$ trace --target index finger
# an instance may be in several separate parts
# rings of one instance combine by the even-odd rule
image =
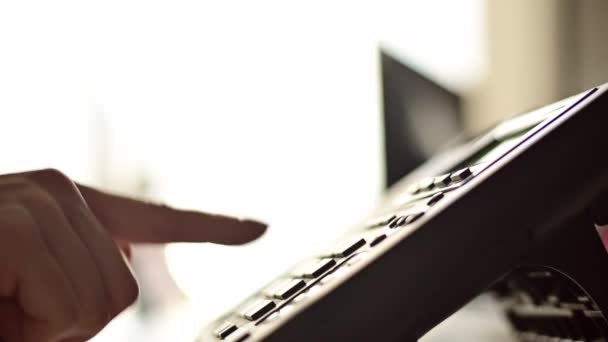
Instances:
[[[267,228],[265,224],[252,220],[243,220],[220,215],[207,214],[194,211],[173,209],[167,206],[144,202],[138,200],[110,194],[83,185],[77,184],[79,190],[92,211],[114,237],[131,242],[149,242],[153,243],[166,242],[209,242],[232,245],[245,243],[254,240],[263,234]]]

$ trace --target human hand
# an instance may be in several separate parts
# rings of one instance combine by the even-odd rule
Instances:
[[[135,301],[138,295],[138,286],[116,242],[209,242],[225,244],[243,244],[264,234],[266,226],[257,222],[176,209],[112,195],[75,183],[58,171],[51,169],[0,176],[0,339],[9,342],[30,342],[51,341],[70,342],[83,341],[95,335],[113,318]]]

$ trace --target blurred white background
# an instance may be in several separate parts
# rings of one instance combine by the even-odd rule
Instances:
[[[291,264],[366,215],[382,194],[383,170],[380,90],[377,49],[380,44],[448,87],[461,92],[473,87],[483,76],[486,65],[483,1],[249,1],[25,1],[0,1],[0,172],[10,172],[55,166],[77,180],[114,191],[158,199],[175,206],[255,217],[270,222],[270,230],[261,240],[239,248],[208,245],[171,245],[166,252],[169,270],[189,301],[169,318],[143,320],[137,307],[113,323],[95,341],[137,340],[150,341],[180,340],[174,335],[194,336],[196,328],[236,303]]]

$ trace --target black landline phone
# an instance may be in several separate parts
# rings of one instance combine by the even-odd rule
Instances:
[[[490,291],[501,301],[517,338],[524,341],[608,341],[608,255],[597,230],[608,223],[608,84],[505,121],[478,137],[433,157],[390,188],[385,199],[369,219],[351,230],[335,245],[315,253],[257,291],[240,305],[213,322],[201,334],[200,341],[415,341],[481,292]]]

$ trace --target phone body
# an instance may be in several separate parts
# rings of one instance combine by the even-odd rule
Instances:
[[[549,270],[578,287],[589,303],[578,308],[599,314],[599,323],[595,323],[600,336],[608,306],[608,255],[595,229],[595,203],[601,202],[608,190],[608,85],[602,85],[572,97],[507,120],[474,139],[439,153],[392,186],[381,203],[368,219],[338,238],[336,244],[328,247],[311,246],[316,252],[273,280],[205,328],[200,337],[200,341],[415,341],[483,291],[494,291],[502,300],[526,293],[526,286],[514,287],[512,280],[539,267]],[[506,305],[516,329],[526,328],[526,316],[517,317],[514,307]],[[541,299],[523,303],[543,307],[548,304]]]

